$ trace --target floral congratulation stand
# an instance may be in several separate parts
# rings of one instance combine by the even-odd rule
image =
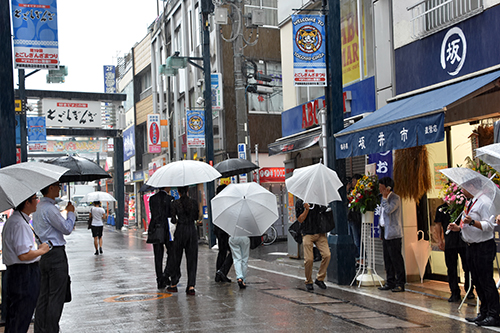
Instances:
[[[374,220],[374,211],[366,211],[362,216],[361,240],[360,251],[360,264],[355,276],[351,283],[351,287],[356,280],[359,286],[376,286],[378,282],[383,287],[384,279],[378,275],[375,269],[375,262],[374,239],[372,236],[372,228]]]
[[[381,287],[385,281],[377,274],[375,268],[375,262],[374,239],[372,236],[372,228],[374,220],[374,212],[379,202],[378,179],[376,175],[364,175],[357,183],[355,187],[348,196],[350,210],[361,212],[361,233],[360,258],[359,267],[354,278],[351,283],[351,287],[358,280],[358,286],[376,286],[378,281]]]

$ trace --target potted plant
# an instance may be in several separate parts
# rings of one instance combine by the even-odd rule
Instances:
[[[374,212],[377,206],[380,202],[379,195],[379,186],[378,179],[377,175],[365,175],[357,181],[356,185],[352,191],[348,195],[349,209],[361,212],[361,214],[365,214],[368,211]]]

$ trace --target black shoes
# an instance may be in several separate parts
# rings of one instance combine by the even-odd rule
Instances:
[[[172,293],[173,292],[178,292],[178,288],[175,286],[170,286],[166,288],[167,291]]]
[[[230,283],[231,281],[222,271],[218,270],[216,273],[216,278],[216,282],[220,282],[220,281]],[[217,281],[218,280],[219,278],[219,281]]]
[[[95,255],[99,255],[99,253],[97,249],[94,254]]]
[[[467,294],[466,298],[470,300],[475,299],[475,296],[473,292],[472,291],[468,294]]]
[[[400,286],[397,286],[390,291],[395,292],[403,292],[405,291],[404,287]]]
[[[239,286],[240,289],[244,289],[246,288],[246,284],[244,283],[242,279],[238,279],[237,282]]]
[[[391,290],[395,288],[391,286],[390,286],[386,284],[387,285],[381,286],[383,287],[378,287],[379,290],[384,290],[382,291]]]
[[[312,283],[310,284],[306,284],[306,290],[309,291],[313,291],[314,289],[314,287]]]
[[[483,321],[487,316],[480,313],[476,316],[478,317],[470,318],[472,317],[466,317],[465,319],[469,322],[476,322]]]
[[[457,302],[461,301],[461,298],[459,294],[452,294],[450,298],[449,297],[448,302]]]
[[[327,289],[327,287],[324,282],[325,281],[320,281],[316,279],[314,283],[320,287],[322,289]]]
[[[100,254],[104,253],[103,252],[102,247],[100,247],[99,250]]]
[[[189,295],[193,295],[191,296],[195,295],[195,290],[194,288],[192,289],[186,289],[186,294]]]
[[[491,316],[487,316],[484,320],[474,322],[479,326],[498,326],[500,323],[500,318],[497,317],[497,318]]]

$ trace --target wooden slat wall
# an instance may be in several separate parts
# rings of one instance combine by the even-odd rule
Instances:
[[[153,113],[153,97],[151,94],[150,96],[137,103],[136,104],[136,119],[137,123],[135,124],[140,124],[147,121],[147,115]]]

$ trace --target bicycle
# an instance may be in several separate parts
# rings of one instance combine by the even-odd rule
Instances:
[[[270,245],[276,241],[277,237],[277,231],[275,227],[273,226],[270,227],[270,228],[266,230],[262,237],[263,241],[262,245]]]

